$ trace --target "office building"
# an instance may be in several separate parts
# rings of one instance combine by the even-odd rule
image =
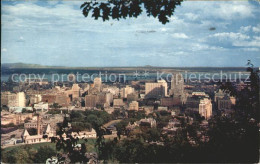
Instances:
[[[159,98],[167,96],[167,82],[164,80],[158,80],[158,82],[154,83],[145,83],[145,98]]]
[[[199,113],[200,115],[206,117],[204,118],[208,120],[212,115],[212,104],[210,99],[206,98],[200,100],[199,109]]]
[[[85,98],[85,107],[91,108],[95,108],[97,104],[97,96],[95,95],[86,95]]]

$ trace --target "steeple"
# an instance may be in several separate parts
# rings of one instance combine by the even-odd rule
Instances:
[[[25,137],[30,136],[30,135],[26,129],[25,128],[22,134],[23,139]]]

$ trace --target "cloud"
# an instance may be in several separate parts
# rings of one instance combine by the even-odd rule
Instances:
[[[183,33],[175,33],[171,35],[173,38],[186,39],[190,38],[185,34]]]
[[[260,50],[259,48],[242,48],[242,50],[247,51],[259,52]]]
[[[242,47],[260,47],[260,40],[254,40],[252,41],[236,41],[232,44],[235,46]]]
[[[169,29],[162,27],[164,28],[159,29],[162,31],[160,32],[165,32]]]
[[[221,33],[216,33],[212,35],[210,35],[210,37],[214,37],[219,39],[220,40],[233,40],[231,41],[236,40],[245,40],[251,38],[248,36],[240,33],[228,32],[225,32]]]
[[[6,48],[2,48],[1,51],[3,52],[7,52],[7,49]]]
[[[250,25],[248,26],[241,26],[239,31],[242,33],[244,33],[249,32],[252,28],[252,26]]]
[[[198,19],[199,17],[199,16],[193,13],[186,13],[184,14],[187,19],[194,21]]]
[[[249,40],[245,40],[241,41],[237,40],[233,42],[234,46],[245,47],[260,47],[260,37],[258,36],[253,36],[253,39]]]
[[[260,32],[260,24],[256,25],[258,26],[252,28],[253,32],[258,33]]]
[[[211,46],[207,44],[201,43],[192,43],[190,47],[191,51],[213,51],[211,50],[217,51],[221,51],[226,50],[222,47],[218,46]]]
[[[170,66],[183,62],[182,66],[191,66],[189,65],[205,66],[202,64],[225,65],[229,66],[229,62],[225,63],[221,61],[229,61],[234,53],[240,59],[244,53],[257,55],[259,47],[259,38],[255,37],[253,32],[260,32],[260,24],[257,26],[259,13],[255,10],[258,6],[252,3],[244,2],[228,2],[224,1],[204,2],[199,2],[184,1],[181,6],[177,6],[173,16],[170,19],[170,23],[163,25],[159,22],[157,18],[147,17],[145,11],[138,18],[130,18],[105,22],[101,20],[95,20],[90,16],[86,18],[82,15],[82,11],[78,7],[84,2],[80,1],[71,2],[65,1],[46,2],[40,1],[37,3],[24,2],[10,3],[4,3],[2,7],[2,18],[3,45],[13,57],[6,56],[2,61],[26,62],[42,64],[78,66],[89,66],[118,65],[122,66],[137,65],[142,65],[159,62]],[[117,57],[118,62],[115,62],[110,56]],[[17,40],[25,42],[22,44],[17,44]],[[75,56],[75,60],[69,60]],[[240,65],[234,61],[234,65]],[[188,56],[189,60],[185,57]]]
[[[244,49],[242,50],[249,51],[255,51],[259,50],[256,48],[260,47],[260,37],[256,36],[251,36],[240,33],[228,32],[225,32],[221,33],[216,33],[208,37],[208,40],[207,40],[203,42],[207,42],[207,41],[212,44],[212,43],[216,43],[220,45],[224,46],[227,48],[231,48],[235,49],[237,47],[244,47]],[[241,28],[240,29],[241,31]]]
[[[20,36],[17,41],[18,42],[25,42],[25,38],[24,40],[23,36]]]
[[[3,29],[14,30],[23,28],[23,30],[36,30],[34,31],[45,30],[54,31],[66,29],[84,29],[82,25],[85,23],[81,21],[85,19],[80,9],[76,9],[71,5],[66,5],[67,2],[59,3],[55,5],[51,5],[44,1],[42,5],[38,5],[34,3],[27,2],[25,3],[20,3],[12,5],[6,4],[2,6],[2,21],[2,25]],[[81,1],[77,1],[79,7],[82,2]]]
[[[215,20],[232,21],[245,19],[257,17],[254,15],[259,12],[259,7],[255,7],[258,5],[253,5],[253,4],[247,1],[220,1],[215,1],[207,2],[203,1],[197,2],[198,1],[195,1],[187,3],[182,3],[182,7],[186,9],[183,15],[188,19],[190,20],[199,22],[207,20],[214,22]]]
[[[221,18],[229,20],[231,19],[240,18],[247,18],[252,17],[254,16],[252,11],[255,9],[247,2],[247,3],[240,4],[242,3],[232,2],[234,3],[221,4],[219,8],[219,14],[217,15],[221,16]],[[215,11],[216,13],[216,10]]]

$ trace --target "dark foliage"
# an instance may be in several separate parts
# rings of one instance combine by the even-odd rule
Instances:
[[[144,8],[145,9],[148,17],[153,16],[154,18],[158,18],[158,19],[162,24],[166,24],[169,20],[169,19],[173,14],[176,7],[176,6],[181,4],[182,0],[116,0],[100,1],[92,0],[82,4],[81,7],[84,17],[88,17],[91,12],[92,14],[91,16],[95,19],[102,18],[104,22],[105,21],[109,20],[110,18],[118,20],[124,18],[138,17],[142,13]]]
[[[53,149],[47,146],[43,146],[45,147],[40,147],[40,148],[36,154],[35,153],[34,162],[37,163],[45,163],[47,159],[51,157],[56,155],[56,151]]]

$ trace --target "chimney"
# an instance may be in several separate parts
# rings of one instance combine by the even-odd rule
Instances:
[[[37,115],[37,135],[40,135],[40,117],[41,116]]]

